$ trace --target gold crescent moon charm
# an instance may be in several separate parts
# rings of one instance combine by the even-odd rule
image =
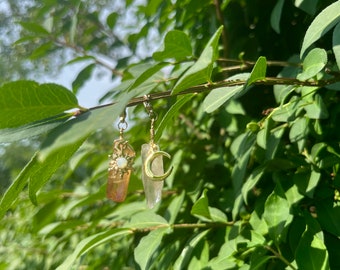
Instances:
[[[172,157],[167,152],[161,151],[154,151],[153,153],[149,155],[145,161],[145,171],[146,175],[154,181],[161,181],[168,177],[171,173],[173,169],[173,167],[169,168],[164,174],[160,175],[155,175],[152,171],[151,167],[153,162],[157,157],[162,156],[166,157],[170,159]]]

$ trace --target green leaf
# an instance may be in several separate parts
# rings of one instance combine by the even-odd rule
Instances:
[[[106,22],[110,29],[113,29],[116,23],[119,16],[120,15],[116,12],[114,12],[110,13],[107,17]]]
[[[121,236],[123,236],[134,233],[131,230],[123,228],[117,228],[109,230],[108,230],[91,236],[84,239],[79,243],[73,253],[67,257],[65,261],[56,269],[59,270],[68,270],[72,268],[72,266],[77,259],[84,254],[96,247],[102,244],[112,240],[112,239]]]
[[[332,42],[333,50],[337,65],[339,70],[340,70],[340,23],[338,23],[335,28],[333,32],[333,37]]]
[[[266,255],[267,252],[268,251],[263,248],[265,247],[258,247],[252,252],[251,257],[250,264],[250,268],[248,269],[257,270],[261,269],[266,269],[265,265],[267,262],[268,261],[272,259],[272,256]]]
[[[297,79],[301,81],[305,81],[316,76],[325,66],[327,63],[327,54],[325,50],[319,48],[315,48],[309,52],[305,58],[303,62],[303,72],[297,75]]]
[[[223,29],[222,25],[215,33],[206,46],[198,59],[180,78],[175,85],[172,90],[172,94],[176,94],[192,86],[193,86],[210,81],[211,73],[212,75],[213,64],[217,58],[218,54],[218,41]]]
[[[214,207],[210,207],[210,206],[208,207],[212,222],[220,222],[225,223],[223,222],[228,222],[228,219],[225,213],[219,209]]]
[[[308,125],[310,120],[308,118],[304,117],[300,117],[293,123],[289,132],[289,138],[292,143],[296,142],[297,143],[298,143],[300,153],[303,150],[304,144],[305,141],[309,132],[309,130]]]
[[[36,194],[40,189],[46,183],[59,167],[66,163],[82,144],[86,138],[82,138],[84,139],[78,141],[73,144],[59,149],[57,153],[53,155],[49,155],[46,159],[42,161],[37,159],[34,160],[34,163],[30,169],[27,173],[29,178],[29,182],[28,186],[29,190],[29,194],[31,201],[35,204],[37,204]]]
[[[265,165],[262,165],[253,170],[249,177],[248,177],[246,181],[242,186],[242,192],[243,200],[244,200],[246,204],[248,204],[247,197],[248,194],[259,181],[264,173],[265,171]]]
[[[166,112],[165,116],[162,118],[161,122],[158,126],[155,133],[155,141],[158,141],[161,137],[164,130],[167,126],[172,128],[172,123],[173,119],[175,119],[179,113],[179,110],[189,101],[196,95],[194,94],[189,94],[178,98],[178,99],[175,104],[172,105],[170,109]]]
[[[304,107],[305,111],[306,109],[306,114],[309,118],[314,119],[325,119],[329,117],[329,113],[328,112],[327,107],[323,101],[322,97],[318,94],[316,94],[313,101]]]
[[[300,101],[297,97],[293,96],[289,102],[279,107],[274,109],[271,116],[274,121],[283,122],[290,122],[294,120],[295,118],[296,112],[298,109],[299,101]]]
[[[15,179],[2,197],[0,203],[0,219],[2,219],[6,213],[6,212],[16,200],[21,192],[28,182],[29,178],[29,173],[35,163],[37,158],[35,154],[25,167],[20,173],[16,179]]]
[[[8,142],[12,142],[28,138],[45,133],[67,121],[73,114],[71,113],[65,113],[58,115],[38,121],[17,127],[5,129],[0,129],[0,143]]]
[[[199,218],[201,218],[204,220],[211,220],[211,215],[210,215],[208,199],[206,193],[207,195],[208,190],[206,188],[203,192],[203,193],[199,199],[195,202],[191,210],[191,214]]]
[[[134,251],[134,257],[139,266],[140,266],[141,270],[149,269],[150,261],[153,255],[158,248],[161,243],[163,236],[170,230],[167,228],[162,228],[152,231],[147,235],[142,238],[137,246]]]
[[[45,57],[49,51],[53,48],[54,43],[52,42],[48,42],[41,45],[32,51],[29,57],[30,60],[35,60],[41,57]]]
[[[276,127],[276,123],[271,119],[273,118],[267,118],[264,124],[264,128],[260,130],[257,134],[257,144],[261,147],[266,150],[265,152],[265,156],[266,160],[271,160],[274,158],[280,142],[285,130],[286,125],[283,125]]]
[[[312,0],[295,0],[294,3],[295,6],[300,9],[304,11],[313,16],[315,14],[318,3],[318,1]]]
[[[269,196],[266,201],[264,210],[263,217],[268,226],[269,230],[269,234],[271,238],[277,243],[282,241],[281,236],[282,238],[282,233],[286,225],[287,219],[288,221],[291,215],[290,212],[290,207],[288,201],[284,198],[281,197],[273,192]]]
[[[299,268],[299,269],[318,270],[329,270],[328,257],[328,253],[322,239],[321,240],[319,234],[323,234],[321,232],[318,234],[313,234],[307,229],[303,234],[298,245],[295,256],[296,262]]]
[[[159,63],[155,65],[153,65],[152,66],[146,69],[142,67],[141,68],[143,69],[138,69],[136,76],[135,74],[135,79],[132,84],[128,87],[127,91],[132,92],[134,96],[140,96],[145,95],[149,93],[154,89],[164,80],[164,76],[162,72],[160,70],[169,64],[167,63]]]
[[[0,105],[1,109],[0,120],[0,128],[11,128],[37,121],[57,115],[67,110],[74,108],[79,107],[76,97],[69,91],[60,85],[52,84],[43,84],[39,85],[38,83],[31,81],[17,81],[15,82],[8,83],[0,87]]]
[[[93,69],[97,66],[93,63],[91,63],[81,70],[74,81],[72,83],[72,90],[74,94],[77,94],[79,89],[83,86],[88,79],[90,79],[93,71]]]
[[[69,65],[80,62],[87,61],[95,60],[95,57],[87,55],[85,56],[79,56],[72,59],[65,64],[65,65]]]
[[[42,160],[46,159],[48,156],[57,153],[58,150],[66,146],[70,146],[80,140],[87,137],[92,133],[98,129],[106,127],[111,126],[114,121],[119,118],[127,103],[133,95],[131,94],[126,94],[123,98],[117,101],[114,105],[89,111],[86,112],[75,118],[68,121],[64,124],[59,126],[50,132],[43,143],[41,149],[39,153],[39,159]]]
[[[321,177],[321,173],[314,170],[313,170],[307,173],[298,173],[294,175],[293,179],[295,184],[298,188],[300,194],[304,194],[306,196],[310,198],[313,198],[315,189]]]
[[[322,229],[334,235],[339,238],[340,236],[340,221],[339,223],[340,215],[340,204],[338,203],[334,203],[333,200],[322,200],[316,204],[317,213],[317,217]]]
[[[29,31],[38,35],[48,35],[49,33],[46,29],[39,24],[30,22],[19,22],[20,25],[25,29]]]
[[[167,223],[172,224],[174,223],[179,212],[183,205],[183,202],[185,197],[185,193],[183,190],[182,192],[179,196],[175,196],[167,208],[165,214],[165,219],[169,222]]]
[[[304,38],[300,54],[300,58],[302,59],[307,49],[316,41],[324,35],[333,27],[340,21],[340,12],[339,14],[340,6],[340,1],[337,1],[327,7],[317,15],[307,30]]]
[[[245,93],[251,88],[245,85],[238,85],[236,86],[230,86],[218,88],[211,91],[206,97],[203,102],[203,106],[205,111],[208,113],[210,113],[217,109],[221,106],[226,102],[233,98],[237,98],[245,94]],[[227,79],[231,81],[236,80],[248,80],[250,73],[240,73],[229,78]]]
[[[67,229],[75,229],[75,231],[77,227],[83,225],[85,221],[81,220],[68,220],[66,221],[61,221],[50,223],[46,226],[45,226],[40,230],[39,231],[39,235],[47,236],[48,235],[53,235],[64,231]]]
[[[8,210],[18,197],[20,193],[28,182],[29,186],[29,193],[31,201],[35,204],[37,204],[36,196],[36,192],[47,182],[56,170],[70,158],[73,154],[81,145],[82,141],[81,141],[69,147],[61,148],[58,154],[49,156],[47,160],[41,161],[38,160],[38,153],[35,154],[29,162],[23,169],[18,176],[13,182],[1,199],[0,204],[0,218],[2,218],[6,212]]]
[[[124,226],[132,229],[141,228],[147,228],[160,226],[163,227],[168,227],[169,225],[165,219],[159,215],[158,215],[150,210],[146,210],[144,211],[136,213],[138,214],[133,215],[130,221]]]
[[[181,253],[175,262],[173,268],[176,269],[188,269],[187,267],[191,258],[192,254],[194,251],[194,250],[198,245],[201,240],[207,235],[210,230],[206,230],[204,231],[199,233],[191,237],[186,244]]]
[[[272,11],[270,19],[271,25],[274,30],[279,34],[280,34],[280,24],[282,12],[283,7],[285,0],[278,0]]]
[[[265,57],[261,56],[262,57],[259,57],[254,66],[252,70],[249,78],[247,82],[247,87],[258,80],[261,80],[265,78],[266,74],[267,63]]]
[[[156,52],[153,54],[153,58],[157,61],[162,61],[166,59],[173,58],[177,60],[178,61],[186,60],[187,58],[192,56],[192,51],[191,42],[189,38],[184,32],[177,30],[172,30],[167,33],[164,39],[164,48],[161,52]]]

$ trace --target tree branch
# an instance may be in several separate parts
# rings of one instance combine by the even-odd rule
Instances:
[[[162,99],[188,94],[196,94],[213,90],[219,88],[224,87],[228,87],[242,85],[246,85],[247,80],[224,80],[217,82],[204,84],[191,87],[181,92],[174,94],[171,93],[171,90],[165,91],[163,92],[153,93],[148,96],[148,100],[150,101]],[[340,81],[340,77],[334,77],[330,79],[326,80],[312,81],[300,81],[294,78],[283,78],[271,77],[267,77],[253,83],[253,85],[287,85],[304,86],[323,87]],[[146,97],[142,96],[131,99],[127,104],[126,107],[132,107],[145,102],[145,98]],[[117,102],[112,102],[114,103],[110,103],[89,108],[89,110],[93,110],[114,105]],[[83,111],[79,112],[76,114],[78,115],[88,110]]]

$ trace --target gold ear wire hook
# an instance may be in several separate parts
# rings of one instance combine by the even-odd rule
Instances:
[[[145,165],[145,171],[146,175],[152,179],[154,181],[162,181],[170,175],[173,169],[173,167],[170,167],[165,173],[160,175],[156,175],[152,172],[151,168],[152,164],[156,157],[163,156],[168,158],[171,159],[171,155],[166,152],[162,151],[155,151],[150,155],[149,155],[145,161],[144,167]]]
[[[123,139],[123,133],[126,128],[127,130],[128,124],[125,119],[126,119],[126,110],[125,108],[119,119],[119,121],[118,126],[117,124],[120,134],[120,139]]]

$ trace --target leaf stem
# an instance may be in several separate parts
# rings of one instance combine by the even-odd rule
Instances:
[[[130,229],[134,232],[148,232],[162,228],[166,228],[179,229],[197,229],[197,228],[201,229],[218,228],[222,227],[233,226],[235,222],[214,222],[210,223],[193,223],[173,224],[162,224],[155,226],[143,228],[128,228]]]
[[[297,268],[296,268],[285,258],[279,253],[271,247],[267,245],[265,245],[264,248],[271,252],[275,255],[275,257],[279,259],[292,269],[295,270],[297,270]]]

